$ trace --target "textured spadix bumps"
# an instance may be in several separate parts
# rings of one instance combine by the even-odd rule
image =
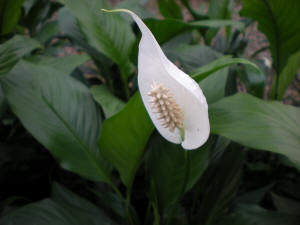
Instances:
[[[143,102],[155,126],[161,135],[169,141],[177,144],[181,143],[182,147],[186,149],[196,149],[205,143],[208,138],[210,130],[208,115],[208,108],[206,100],[198,84],[186,74],[175,66],[172,62],[167,59],[156,40],[151,32],[139,17],[131,11],[124,9],[117,9],[109,12],[126,12],[134,19],[142,33],[142,37],[139,44],[138,65],[138,83]]]

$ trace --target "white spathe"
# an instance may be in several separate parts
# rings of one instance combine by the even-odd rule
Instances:
[[[125,12],[130,14],[137,24],[142,33],[142,37],[139,44],[138,63],[138,85],[143,102],[155,126],[160,134],[169,141],[177,144],[181,144],[184,149],[190,150],[195,149],[203,145],[209,137],[210,129],[208,114],[208,107],[205,96],[197,83],[188,75],[176,67],[165,55],[150,30],[136,14],[126,9],[117,9],[108,12]],[[158,119],[159,115],[153,110],[153,103],[151,103],[152,98],[148,94],[151,90],[153,82],[161,84],[168,89],[183,112],[184,116],[183,124],[184,136],[184,140],[182,140],[180,131],[177,127],[172,133],[169,128],[162,125],[163,121]]]

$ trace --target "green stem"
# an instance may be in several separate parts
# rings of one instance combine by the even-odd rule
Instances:
[[[111,184],[111,186],[112,188],[119,197],[124,203],[125,205],[125,209],[127,217],[128,220],[131,225],[135,225],[135,224],[131,216],[130,209],[129,211],[130,205],[130,192],[132,191],[129,191],[129,195],[127,191],[126,199],[125,200],[122,194],[121,194],[119,190],[115,185]]]
[[[180,200],[184,194],[186,189],[187,184],[189,179],[190,169],[190,157],[189,152],[185,150],[185,163],[186,167],[184,181],[180,192],[171,210],[168,220],[166,224],[168,225],[171,224],[176,208],[177,210],[177,205],[179,204]]]

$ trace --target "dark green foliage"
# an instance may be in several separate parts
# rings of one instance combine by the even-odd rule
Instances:
[[[202,0],[198,8],[193,8],[189,0],[158,0],[158,9],[162,17],[158,19],[150,11],[146,0],[126,0],[112,6],[107,0],[0,0],[0,225],[98,225],[103,224],[122,225],[298,225],[300,220],[300,137],[300,108],[279,102],[299,68],[300,34],[299,12],[300,4],[298,0],[242,0],[241,15],[252,19],[233,20],[232,16],[240,5],[234,0],[211,0],[207,6]],[[198,82],[207,100],[210,120],[210,137],[204,145],[193,151],[186,151],[180,146],[167,141],[155,130],[141,99],[137,84],[138,68],[138,44],[141,36],[139,31],[128,15],[102,12],[102,8],[127,8],[139,15],[152,32],[168,58]],[[244,34],[250,24],[255,21],[267,38],[267,43],[250,56],[244,53],[249,41]],[[274,74],[257,55],[269,48],[272,54]],[[267,74],[273,77],[274,83],[269,97],[275,101],[266,101],[265,89],[269,87]],[[248,93],[237,93],[239,89]]]

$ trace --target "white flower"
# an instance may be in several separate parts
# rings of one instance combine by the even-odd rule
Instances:
[[[138,65],[138,84],[143,102],[155,126],[161,135],[169,141],[177,144],[181,143],[183,148],[189,150],[198,148],[205,143],[209,136],[210,130],[208,115],[208,108],[205,96],[197,83],[188,75],[176,67],[164,54],[152,33],[139,17],[134,13],[125,9],[117,9],[108,12],[125,12],[130,14],[137,24],[142,33],[142,37],[139,44]]]

